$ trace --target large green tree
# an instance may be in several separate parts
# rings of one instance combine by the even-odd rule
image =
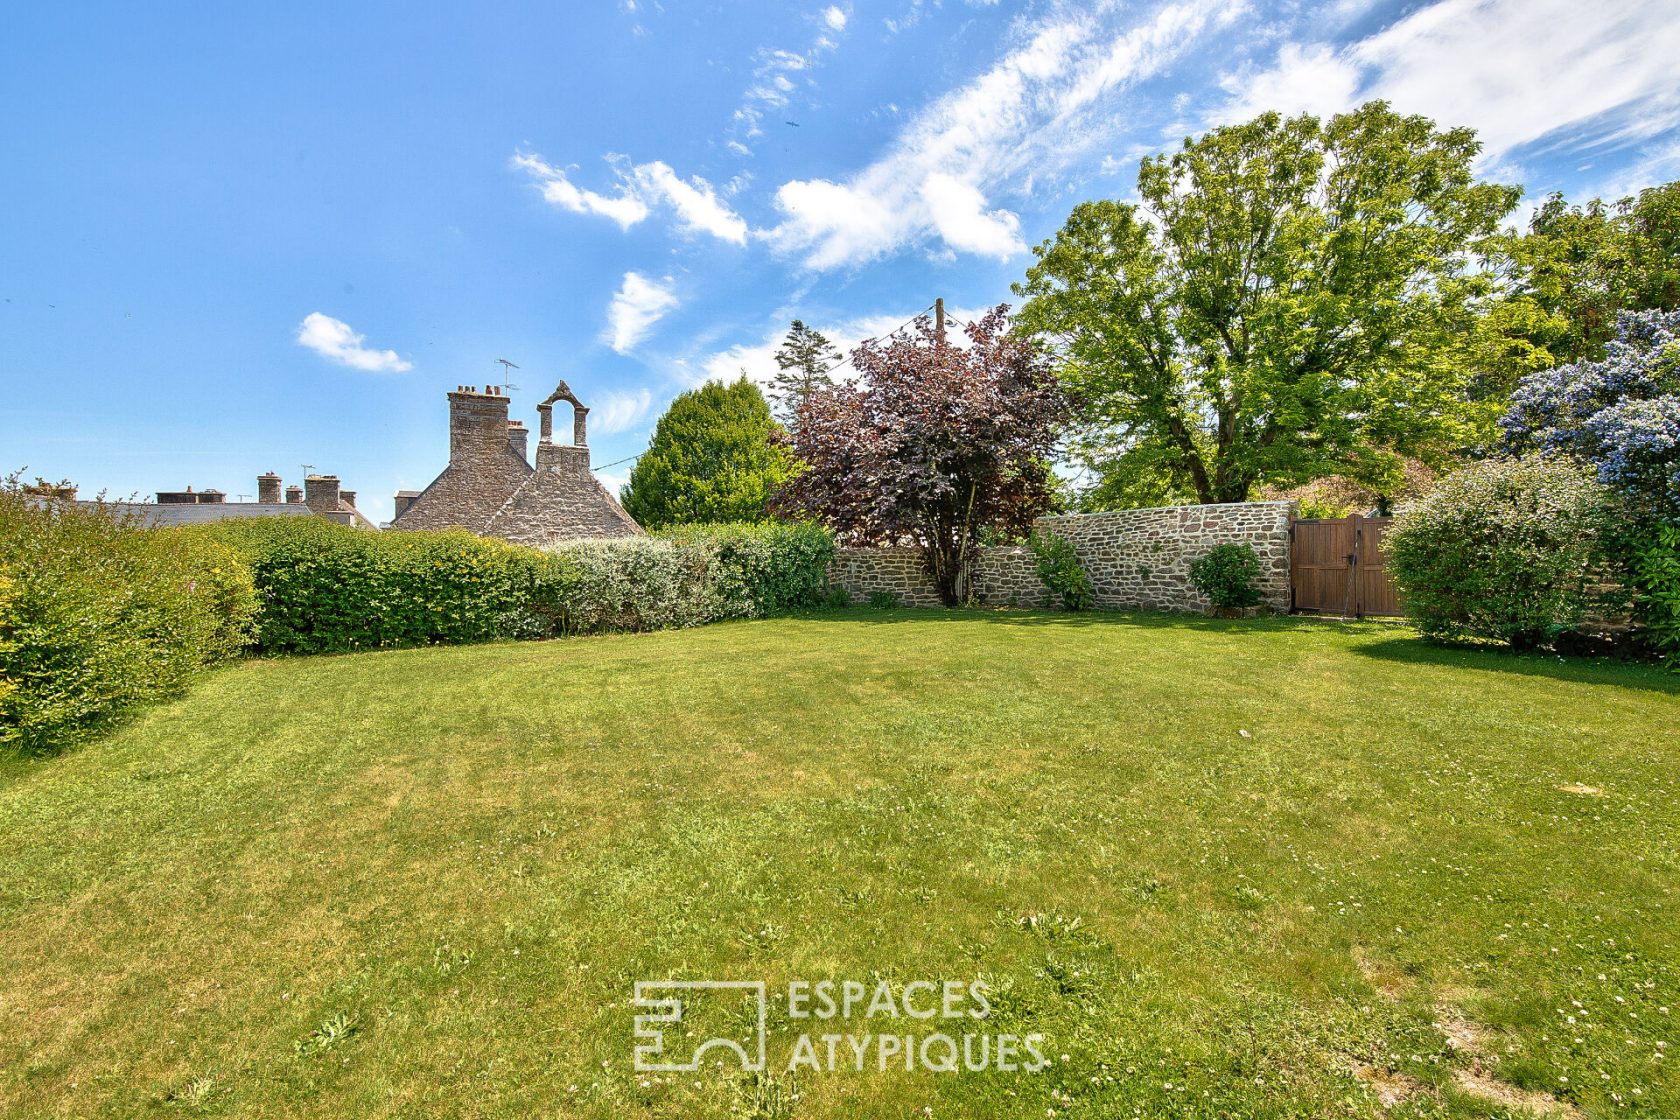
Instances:
[[[761,391],[744,376],[729,385],[714,381],[677,397],[659,420],[649,449],[640,457],[621,496],[624,507],[644,528],[655,529],[677,524],[764,520],[767,500],[794,472],[795,462],[786,447]]]
[[[1143,160],[1138,179],[1139,204],[1102,200],[1079,205],[1056,237],[1035,249],[1038,261],[1015,291],[1028,299],[1018,321],[1048,345],[1086,427],[1077,449],[1102,478],[1143,476],[1161,493],[1183,490],[1204,502],[1244,501],[1262,483],[1288,486],[1332,473],[1377,479],[1396,473],[1401,456],[1459,445],[1490,425],[1494,409],[1473,399],[1467,351],[1478,308],[1494,281],[1475,264],[1477,250],[1516,204],[1521,188],[1477,182],[1471,167],[1480,147],[1467,129],[1440,130],[1430,121],[1374,102],[1328,120],[1269,114],[1186,141],[1180,151]]]

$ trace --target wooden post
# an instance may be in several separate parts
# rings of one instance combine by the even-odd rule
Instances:
[[[945,339],[945,311],[943,297],[938,297],[935,302],[935,314],[936,336],[939,342],[943,343]]]

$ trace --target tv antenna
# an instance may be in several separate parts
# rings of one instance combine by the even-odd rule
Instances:
[[[504,358],[495,359],[496,363],[504,367],[503,372],[504,380],[500,383],[504,389],[513,390],[518,390],[520,387],[506,379],[509,371],[520,368],[518,365]]]
[[[301,468],[308,474],[314,473],[315,468],[314,464],[300,464]]]

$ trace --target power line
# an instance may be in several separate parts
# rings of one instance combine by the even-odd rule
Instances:
[[[595,465],[591,467],[591,471],[599,470],[629,462],[641,457],[646,452],[633,455],[620,460],[605,464]]]

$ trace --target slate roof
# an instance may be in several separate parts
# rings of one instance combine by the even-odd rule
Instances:
[[[107,502],[75,501],[76,506],[94,508],[103,507],[136,518],[144,527],[163,527],[200,524],[235,518],[289,516],[310,516],[312,511],[304,504],[240,502],[230,503],[169,503]]]

